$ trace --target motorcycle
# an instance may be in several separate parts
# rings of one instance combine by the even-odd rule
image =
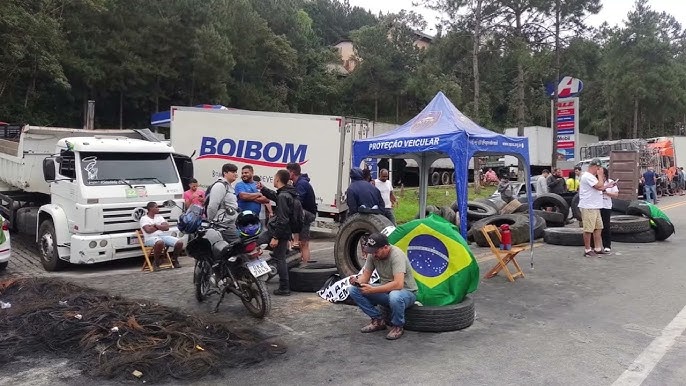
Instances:
[[[274,274],[274,269],[261,257],[262,251],[257,243],[258,235],[241,233],[239,241],[229,244],[222,236],[221,232],[226,229],[222,224],[206,220],[199,217],[195,226],[184,226],[189,237],[186,247],[186,254],[196,259],[193,278],[196,299],[200,302],[207,300],[213,293],[221,295],[214,308],[213,313],[217,312],[220,305],[227,293],[232,293],[239,297],[250,314],[255,317],[260,318],[267,316],[271,308],[271,299],[265,281],[267,277]],[[165,205],[177,205],[171,201]]]

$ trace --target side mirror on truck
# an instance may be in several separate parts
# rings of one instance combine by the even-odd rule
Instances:
[[[56,166],[54,158],[52,158],[48,157],[43,160],[43,172],[44,178],[46,182],[51,182],[55,180],[56,178]]]

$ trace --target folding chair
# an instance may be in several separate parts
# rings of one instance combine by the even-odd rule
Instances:
[[[139,229],[136,233],[140,245],[144,255],[144,261],[142,271],[153,271],[153,267],[150,260],[154,258],[153,247],[149,247],[145,245],[142,233]],[[163,262],[159,266],[160,269],[168,269],[173,268],[172,261],[168,251],[168,247],[164,246],[162,258]]]
[[[491,268],[486,274],[484,278],[488,279],[494,277],[502,270],[505,272],[507,277],[510,282],[514,282],[516,277],[524,277],[524,274],[516,259],[516,255],[520,252],[525,250],[525,248],[514,246],[509,250],[502,250],[494,244],[491,234],[495,234],[497,237],[497,243],[499,246],[501,239],[501,235],[498,228],[494,225],[486,225],[480,230],[486,239],[492,252],[498,261],[496,265]],[[515,272],[514,274],[508,269],[507,264],[512,262],[515,268]]]

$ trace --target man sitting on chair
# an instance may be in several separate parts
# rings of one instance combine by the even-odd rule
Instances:
[[[140,224],[144,237],[144,244],[148,247],[153,247],[153,270],[159,268],[159,261],[162,257],[163,252],[165,247],[173,247],[172,262],[174,268],[180,268],[178,257],[183,249],[183,242],[175,237],[168,235],[169,225],[166,221],[163,216],[159,215],[159,209],[157,203],[153,202],[149,202],[146,207],[148,213],[140,218]]]

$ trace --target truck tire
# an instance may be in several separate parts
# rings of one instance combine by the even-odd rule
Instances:
[[[437,207],[433,205],[427,205],[425,209],[425,217],[428,217],[429,214],[435,214],[440,216],[441,214],[440,209]],[[415,219],[419,219],[420,217],[420,213],[417,213],[416,217],[415,215]]]
[[[467,215],[468,219],[473,220],[480,220],[492,216],[499,214],[494,205],[489,205],[485,203],[474,201],[467,201]]]
[[[565,220],[569,214],[569,206],[564,198],[557,194],[553,193],[545,193],[537,195],[532,204],[533,209],[538,210],[548,207],[554,207],[556,212],[561,213]]]
[[[565,227],[565,218],[562,213],[556,212],[550,212],[542,210],[534,210],[534,214],[544,219],[546,223],[547,227]]]
[[[663,218],[654,218],[653,220],[655,227],[655,233],[657,241],[663,241],[670,237],[675,231],[674,225],[669,221]]]
[[[7,267],[8,266],[8,262],[6,261],[1,263],[0,264],[0,272],[4,271]]]
[[[39,248],[41,253],[40,257],[41,263],[46,271],[56,271],[64,267],[67,263],[59,259],[54,226],[51,220],[45,220],[40,224],[39,231]]]
[[[583,228],[569,227],[571,228],[547,228],[544,232],[544,241],[548,244],[566,246],[584,246],[583,235]]]
[[[649,219],[640,216],[626,215],[618,215],[610,217],[610,229],[611,233],[616,234],[626,234],[642,232],[650,230],[650,223]]]
[[[334,248],[334,255],[336,266],[342,277],[358,274],[363,265],[363,259],[357,255],[360,253],[360,242],[362,238],[367,236],[372,233],[379,232],[394,225],[384,215],[372,214],[362,214],[358,213],[349,217],[345,223],[340,228],[335,241]]]
[[[427,332],[444,332],[461,330],[472,325],[475,319],[475,307],[473,299],[469,296],[465,296],[461,303],[443,306],[425,306],[413,305],[405,310],[405,328],[410,331]],[[390,310],[384,306],[380,306],[385,319],[390,320]]]
[[[630,202],[627,208],[626,212],[628,215],[643,216],[651,219],[651,211],[649,205],[644,201],[639,200],[635,200]]]
[[[291,291],[302,292],[318,292],[324,284],[332,275],[337,273],[338,271],[335,264],[327,263],[314,263],[306,266],[293,268],[289,270],[289,283]]]
[[[628,214],[627,212],[630,201],[620,199],[612,198],[612,210],[616,212],[620,212],[623,214]]]
[[[528,216],[520,214],[507,214],[505,215],[500,215],[492,216],[474,223],[470,231],[475,242],[480,246],[487,247],[488,243],[481,231],[482,228],[486,225],[493,225],[498,226],[505,224],[509,224],[512,237],[512,244],[514,245],[528,242],[530,239],[529,230],[530,232]],[[541,220],[541,224],[536,224],[545,227],[545,222]]]
[[[455,183],[455,179],[456,179],[455,177],[456,173],[454,172],[450,174],[450,182],[453,186]]]
[[[636,233],[624,234],[619,234],[611,233],[611,242],[630,243],[648,243],[656,241],[656,233],[653,229],[649,229],[649,230],[641,232]]]
[[[441,184],[444,185],[450,185],[450,173],[446,172],[442,172],[444,173],[441,173]]]
[[[456,224],[456,212],[452,210],[450,206],[444,206],[440,208],[439,209],[440,215],[446,220],[452,224]]]
[[[502,200],[498,199],[502,202],[497,202],[496,199],[492,199],[482,198],[484,199],[478,199],[473,201],[476,202],[482,203],[493,207],[496,211],[497,214],[499,211],[505,203]]]
[[[440,184],[440,179],[441,181],[440,175],[441,174],[437,172],[433,172],[430,177],[429,184],[431,186],[436,186]]]

